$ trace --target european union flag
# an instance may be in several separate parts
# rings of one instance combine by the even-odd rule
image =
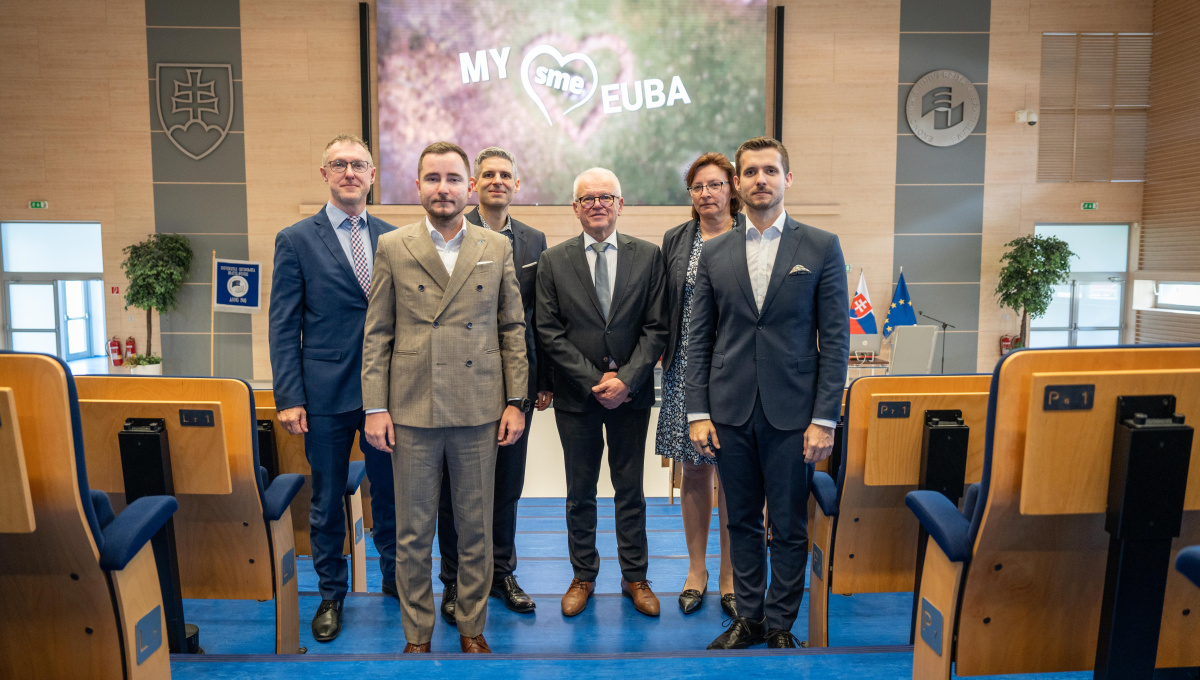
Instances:
[[[884,323],[884,338],[888,337],[897,326],[910,325],[916,325],[917,322],[903,273],[901,273],[889,308]]]

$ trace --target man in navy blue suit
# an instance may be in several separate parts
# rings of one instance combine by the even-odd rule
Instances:
[[[802,601],[807,553],[807,496],[812,464],[829,457],[847,371],[849,344],[845,264],[837,236],[794,221],[783,210],[784,193],[792,181],[786,149],[777,140],[761,137],[746,141],[737,151],[735,185],[746,208],[747,223],[709,241],[700,258],[694,293],[685,382],[690,438],[698,451],[716,456],[725,493],[738,618],[708,646],[712,649],[740,649],[765,642],[774,649],[797,646],[790,631]],[[768,589],[763,517],[764,499],[772,528]]]
[[[372,265],[379,236],[396,228],[365,213],[367,195],[376,175],[366,143],[354,134],[341,134],[326,146],[320,171],[332,194],[328,203],[314,215],[279,232],[276,239],[270,308],[270,348],[275,400],[281,422],[291,434],[305,434],[305,450],[312,472],[312,499],[309,516],[312,555],[322,601],[311,623],[315,640],[331,641],[340,633],[342,605],[347,591],[348,568],[342,551],[346,533],[343,499],[355,432],[362,432],[364,421],[361,379],[362,347]],[[395,505],[391,457],[359,437],[370,481],[374,544],[379,551],[384,593],[395,597]]]

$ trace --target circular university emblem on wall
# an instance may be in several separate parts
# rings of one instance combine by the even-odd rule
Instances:
[[[952,146],[964,140],[976,127],[981,111],[980,96],[974,85],[962,74],[949,70],[936,70],[925,75],[915,83],[907,98],[905,110],[908,124],[917,137],[928,144],[941,147]]]

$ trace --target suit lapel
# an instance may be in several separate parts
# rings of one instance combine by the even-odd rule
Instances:
[[[618,233],[617,237],[619,248],[618,247],[616,273],[611,297],[609,318],[613,318],[620,303],[622,302],[633,265],[635,250],[632,239],[622,234]]]
[[[332,225],[323,207],[315,217],[317,234],[328,249],[332,257],[346,277],[354,284],[355,289],[361,292],[361,288]]]
[[[595,291],[595,287],[583,248],[583,234],[568,242],[566,250],[568,257],[582,286],[592,303],[597,315],[603,317],[598,297]],[[610,303],[610,310],[613,308]]]
[[[513,244],[514,262],[514,266],[519,270],[523,264],[529,264],[526,262],[522,262],[518,264],[521,256],[518,254],[523,254],[526,244],[527,236],[524,229],[520,228],[514,219],[512,222],[512,232],[514,236]]]
[[[456,295],[472,272],[475,267],[479,257],[484,252],[484,241],[481,233],[482,227],[478,227],[464,220],[464,227],[463,240],[455,264],[454,270],[444,288],[442,299],[435,317],[443,312]],[[503,267],[503,262],[499,262],[496,266]]]
[[[443,291],[447,288],[450,277],[434,245],[424,220],[408,226],[403,240],[407,248],[420,265],[426,270]]]
[[[763,312],[768,308],[790,269],[802,238],[799,228],[799,223],[788,217],[785,222],[768,286],[767,291],[764,297]]]
[[[371,241],[371,250],[372,254],[377,252],[379,237],[384,233],[382,224],[378,219],[371,217],[368,213],[368,230]]]
[[[730,264],[735,277],[750,307],[757,315],[758,311],[754,296],[749,274],[746,256],[746,229],[755,228],[747,222],[734,227],[733,231],[737,233],[736,241],[729,251],[732,260]]]

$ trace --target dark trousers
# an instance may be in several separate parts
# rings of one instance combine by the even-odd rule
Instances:
[[[498,447],[495,475],[493,509],[493,582],[498,582],[514,574],[517,563],[515,544],[517,509],[524,483],[530,427],[533,415],[532,411],[525,414],[525,430],[517,442],[511,445]],[[440,579],[446,586],[457,583],[458,569],[458,534],[455,525],[451,493],[450,475],[447,461],[444,466],[437,520],[437,534],[441,559]]]
[[[570,557],[576,579],[594,581],[599,571],[600,560],[596,547],[597,504],[596,497],[605,438],[607,434],[609,468],[615,493],[615,521],[619,563],[623,577],[630,582],[646,580],[647,567],[646,505],[643,490],[643,469],[650,408],[632,409],[624,405],[614,409],[597,408],[578,413],[555,409],[555,416],[564,452],[567,484],[566,514]]]
[[[365,419],[363,412],[358,410],[334,415],[307,415],[309,431],[305,436],[305,451],[312,473],[312,500],[309,514],[311,551],[322,599],[343,600],[348,589],[348,566],[343,550],[346,534],[344,501],[350,456],[356,431],[360,433],[360,447],[365,457],[367,474],[371,484],[371,505],[373,525],[373,539],[380,556],[379,563],[384,583],[395,582],[395,506],[392,464],[390,455],[371,446],[361,432]]]
[[[714,423],[721,447],[717,453],[719,473],[725,491],[734,585],[738,614],[754,620],[765,618],[768,629],[791,630],[803,599],[808,546],[807,507],[810,467],[804,461],[804,429],[785,431],[771,427],[765,416],[758,397],[749,421],[739,427]],[[767,552],[764,540],[763,514],[764,498],[772,527],[770,554],[770,585],[767,584]]]

